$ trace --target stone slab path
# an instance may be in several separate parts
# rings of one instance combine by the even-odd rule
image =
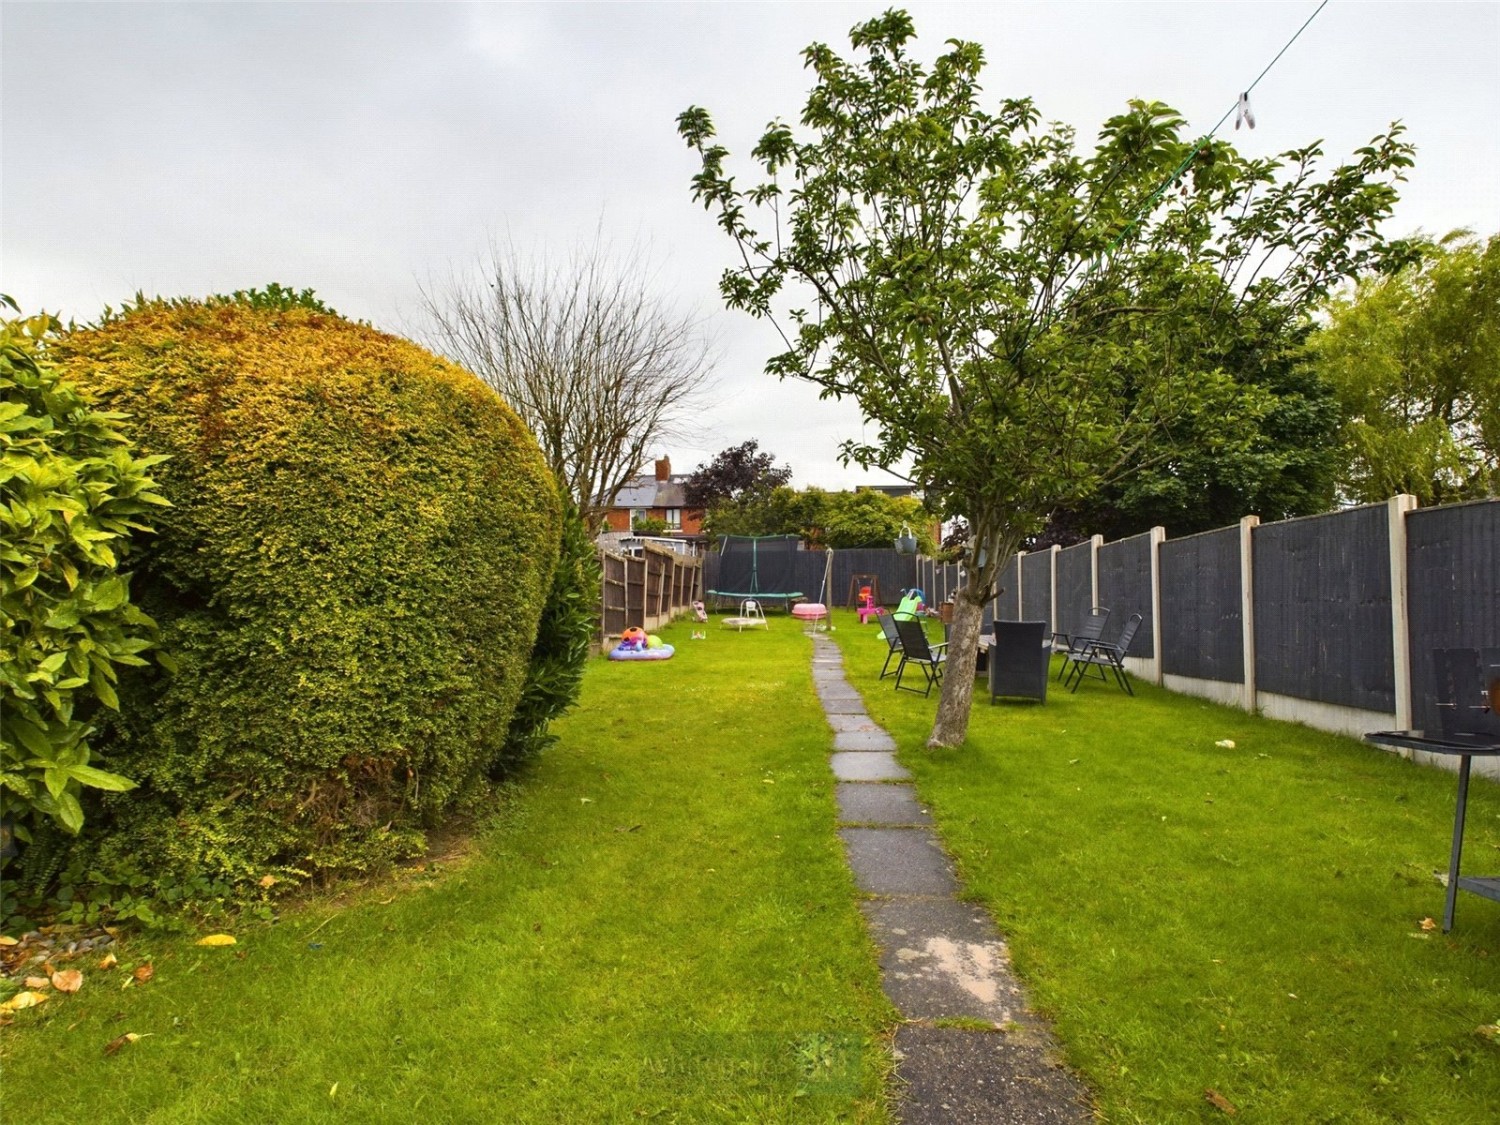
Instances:
[[[1027,1010],[1023,990],[1011,972],[1006,946],[984,909],[958,900],[959,884],[926,810],[919,804],[907,770],[896,761],[894,740],[867,716],[861,697],[844,676],[841,652],[829,637],[814,636],[813,678],[834,738],[831,766],[837,780],[839,830],[857,886],[871,897],[861,905],[879,952],[883,989],[908,1022],[896,1033],[897,1073],[903,1084],[899,1113],[905,1125],[1077,1125],[1092,1120],[1087,1089],[1055,1061],[1055,1046],[1043,1021]],[[981,1023],[995,1030],[972,1030]]]

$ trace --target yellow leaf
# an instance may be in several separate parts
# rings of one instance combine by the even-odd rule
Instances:
[[[268,874],[264,876],[258,881],[258,885],[262,888],[268,888],[274,885],[279,880],[273,875]]]
[[[58,991],[66,993],[75,993],[81,988],[83,981],[83,976],[80,970],[65,970],[52,973],[51,982]]]
[[[46,1001],[48,997],[45,993],[34,991],[21,991],[0,1005],[0,1009],[14,1011],[30,1008]]]
[[[40,990],[45,991],[51,987],[51,980],[45,976],[31,976],[24,979],[24,987],[27,989]]]
[[[7,935],[0,935],[0,946],[8,947],[18,945],[18,939]]]
[[[1430,931],[1437,929],[1437,923],[1430,917],[1426,917],[1419,922],[1421,930]]]
[[[101,959],[97,967],[101,970],[108,970],[113,968],[119,963],[115,953],[111,952]]]
[[[200,939],[194,944],[199,946],[212,947],[219,947],[230,946],[236,944],[236,940],[232,935],[226,934],[213,934]]]

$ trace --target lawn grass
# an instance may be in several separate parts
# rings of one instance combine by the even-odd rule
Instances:
[[[1349,740],[1140,685],[1133,700],[1112,684],[1085,683],[1075,696],[1053,689],[1046,704],[997,704],[977,689],[967,744],[955,751],[925,751],[937,699],[895,692],[877,676],[886,648],[877,630],[838,613],[835,622],[850,679],[864,694],[870,712],[896,739],[971,895],[994,912],[1035,1005],[1053,1018],[1068,1061],[1091,1083],[1105,1121],[1158,1123],[1220,1119],[1204,1092],[1213,1089],[1248,1122],[1441,1122],[1454,1125],[1500,1121],[1500,1042],[1476,1029],[1500,1021],[1500,904],[1462,893],[1452,935],[1421,929],[1423,918],[1441,918],[1443,891],[1431,873],[1447,866],[1455,790],[1454,774],[1413,764]],[[1471,788],[1465,871],[1500,869],[1500,787],[1477,779]]]
[[[129,937],[113,974],[87,969],[83,991],[20,1014],[4,1035],[4,1119],[19,1122],[302,1122],[887,1121],[888,1030],[893,1024],[836,835],[829,734],[811,687],[809,642],[791,620],[775,619],[769,632],[721,633],[691,641],[686,624],[662,631],[679,652],[668,664],[592,662],[579,708],[556,728],[560,738],[522,782],[499,821],[475,838],[465,857],[290,911],[274,926],[241,925],[233,949],[198,949],[190,940]],[[152,982],[121,990],[122,970],[149,959],[156,968]],[[126,1031],[148,1035],[106,1058],[103,1045]]]

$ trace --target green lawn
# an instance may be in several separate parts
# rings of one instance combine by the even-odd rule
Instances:
[[[968,744],[953,752],[922,749],[937,701],[900,693],[876,679],[885,649],[876,630],[839,613],[835,635],[873,716],[895,736],[972,895],[992,908],[1037,1005],[1054,1018],[1068,1060],[1095,1089],[1105,1121],[1158,1123],[1220,1119],[1205,1090],[1228,1099],[1244,1122],[1495,1122],[1500,1119],[1500,1043],[1480,1029],[1500,1022],[1500,904],[1462,894],[1453,935],[1421,929],[1423,918],[1441,918],[1443,891],[1431,874],[1447,865],[1455,789],[1453,774],[1413,765],[1362,744],[1139,685],[1135,699],[1093,680],[1073,695],[1052,691],[1046,705],[991,704],[977,691]],[[1465,871],[1500,871],[1500,787],[1476,781],[1471,791]]]
[[[829,735],[810,685],[810,644],[793,622],[779,617],[768,633],[719,631],[694,642],[686,624],[663,632],[680,651],[668,664],[591,664],[580,708],[557,728],[561,738],[517,789],[506,814],[460,858],[286,914],[276,926],[242,925],[234,949],[200,949],[185,940],[131,937],[113,974],[87,968],[83,991],[19,1014],[3,1041],[4,1120],[19,1122],[281,1122],[886,1121],[887,1032],[896,1017],[883,996],[834,827]],[[155,980],[122,991],[123,969],[152,960]],[[148,1036],[105,1058],[103,1045],[126,1031]]]

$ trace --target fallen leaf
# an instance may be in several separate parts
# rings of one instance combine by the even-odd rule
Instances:
[[[198,940],[195,944],[199,946],[214,947],[219,947],[230,946],[236,944],[236,940],[232,935],[226,934],[212,934],[204,937]]]
[[[1238,1110],[1230,1101],[1217,1091],[1208,1087],[1204,1092],[1205,1099],[1212,1105],[1227,1115],[1232,1116],[1236,1115]]]
[[[1230,739],[1216,740],[1214,744],[1217,748],[1232,749],[1236,748],[1236,743]]]
[[[149,982],[154,976],[154,965],[150,963],[146,963],[136,968],[133,972],[132,977],[135,982],[142,983]]]
[[[7,935],[0,935],[0,946],[4,946],[7,947],[19,944],[18,939]]]
[[[263,888],[268,888],[274,885],[277,881],[276,876],[268,874],[264,876],[258,881],[258,885]]]
[[[115,954],[112,952],[105,955],[98,964],[99,970],[108,970],[113,968],[118,964],[118,960]]]
[[[135,1042],[145,1036],[139,1033],[125,1033],[115,1038],[105,1045],[103,1051],[106,1056],[113,1055],[126,1045]]]
[[[0,1009],[15,1011],[33,1007],[48,1000],[47,994],[37,991],[22,991],[0,1004]]]
[[[1493,1041],[1500,1042],[1500,1023],[1495,1024],[1481,1025],[1475,1029],[1476,1033]]]
[[[1432,917],[1424,917],[1419,924],[1421,929],[1425,931],[1432,931],[1437,929],[1437,924]]]
[[[339,1083],[335,1081],[332,1085],[329,1091],[329,1097],[331,1098],[335,1096],[339,1087]]]
[[[80,970],[66,970],[53,973],[51,977],[51,983],[58,991],[66,993],[75,993],[81,988],[83,981],[83,976]]]
[[[28,989],[45,991],[53,985],[49,977],[31,976],[24,979],[24,987]]]

